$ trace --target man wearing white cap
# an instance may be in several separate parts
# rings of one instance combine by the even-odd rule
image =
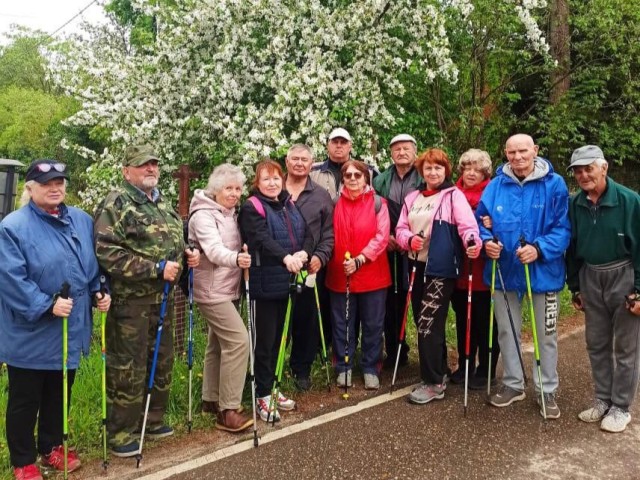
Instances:
[[[567,283],[573,294],[574,307],[585,312],[585,335],[595,389],[595,397],[589,407],[577,416],[584,422],[600,422],[600,429],[610,432],[623,432],[631,419],[629,411],[637,389],[640,369],[640,295],[640,196],[631,190],[615,182],[607,176],[608,164],[600,148],[596,146],[588,145],[574,150],[569,168],[581,190],[570,199],[571,242],[566,256],[567,268]]]
[[[390,149],[393,165],[377,176],[373,182],[374,190],[381,196],[387,199],[390,219],[390,235],[387,249],[393,284],[388,290],[387,295],[385,321],[385,347],[387,356],[384,362],[385,368],[393,368],[396,358],[405,299],[408,291],[408,266],[407,257],[395,241],[395,228],[399,218],[404,198],[413,191],[417,190],[421,182],[421,178],[414,167],[417,151],[416,140],[409,134],[399,134],[392,138],[390,145]],[[409,347],[403,340],[400,361],[400,366],[405,365],[408,360]]]
[[[310,179],[328,191],[334,203],[338,197],[342,180],[341,167],[350,157],[352,145],[352,140],[348,131],[343,128],[336,128],[331,131],[328,138],[327,149],[328,156],[327,160],[318,165],[315,165],[310,173]]]

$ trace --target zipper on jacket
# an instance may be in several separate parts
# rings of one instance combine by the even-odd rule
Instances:
[[[297,243],[294,234],[292,226],[288,215],[286,206],[283,206],[283,211],[285,222],[287,226],[288,234],[289,234],[293,249],[294,254],[297,250],[298,252]]]

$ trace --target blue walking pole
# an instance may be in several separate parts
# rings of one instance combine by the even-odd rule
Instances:
[[[137,465],[136,467],[139,468],[142,458],[142,454],[146,425],[150,403],[151,393],[154,383],[155,372],[157,364],[158,354],[163,328],[163,324],[165,316],[169,293],[171,287],[170,282],[165,281],[162,300],[158,322],[156,338],[150,375],[149,376],[145,409],[142,426],[138,454],[136,455]]]
[[[187,360],[188,366],[188,417],[187,421],[188,433],[191,433],[192,425],[192,385],[193,363],[193,288],[194,290],[193,280],[194,276],[193,267],[189,267],[188,272],[188,290],[189,312],[188,337],[188,356]],[[190,242],[189,245],[190,250],[193,251],[194,247]]]

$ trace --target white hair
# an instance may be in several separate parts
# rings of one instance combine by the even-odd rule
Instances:
[[[205,189],[205,193],[213,198],[227,185],[231,183],[236,183],[244,187],[246,181],[246,177],[239,166],[228,164],[222,164],[215,168],[209,178],[208,183]]]

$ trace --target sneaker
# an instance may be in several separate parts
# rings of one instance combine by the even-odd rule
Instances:
[[[505,385],[501,385],[498,389],[498,391],[490,397],[490,404],[497,407],[504,407],[508,406],[517,401],[521,401],[525,399],[526,395],[524,391],[519,391],[511,388]]]
[[[613,433],[618,433],[624,431],[631,420],[631,416],[629,412],[622,409],[614,405],[609,410],[603,419],[600,426],[601,430]]]
[[[420,404],[425,404],[433,400],[440,400],[444,398],[444,393],[445,387],[441,384],[422,384],[411,393],[408,395],[408,399],[411,403]]]
[[[41,456],[41,465],[61,471],[64,471],[64,448],[62,444],[53,448],[49,454]],[[81,462],[75,450],[69,449],[67,453],[67,471],[72,472],[76,470],[81,466]]]
[[[110,449],[111,452],[114,456],[124,458],[135,456],[138,452],[140,447],[138,442],[139,441],[135,440],[130,443],[125,445],[117,446],[111,446]]]
[[[603,419],[609,410],[610,406],[608,403],[603,400],[597,398],[593,400],[593,401],[590,407],[584,410],[578,414],[578,418],[582,421],[588,423],[592,423],[600,421]]]
[[[340,387],[344,387],[345,385],[345,378],[346,380],[346,386],[351,388],[352,384],[352,371],[350,370],[345,371],[347,372],[340,372],[337,377],[337,386]]]
[[[256,400],[257,413],[261,419],[267,422],[280,421],[280,415],[277,409],[271,410],[271,412],[269,408],[271,397],[271,395],[266,395],[268,396],[261,397]]]
[[[247,416],[238,412],[237,410],[227,409],[218,412],[217,417],[216,428],[234,433],[240,432],[247,429],[253,424],[253,420]]]
[[[157,427],[150,427],[146,428],[145,433],[145,439],[156,440],[171,436],[174,434],[174,430],[170,426],[166,425],[162,425]],[[140,437],[141,433],[141,430],[137,430],[133,432],[134,436]]]
[[[458,368],[457,370],[450,375],[449,380],[454,384],[463,384],[464,382],[465,377],[465,373],[463,368]]]
[[[380,384],[378,376],[374,374],[366,373],[364,375],[364,379],[365,389],[370,390],[376,390],[380,388]]]
[[[474,376],[469,379],[469,389],[475,391],[486,390],[487,386],[487,378],[479,376]],[[490,386],[494,388],[497,384],[496,378],[492,378]]]
[[[295,409],[296,407],[296,402],[293,400],[284,396],[282,392],[278,391],[277,405],[280,410],[286,411],[290,411]]]
[[[38,468],[35,464],[31,464],[23,467],[14,468],[14,474],[15,480],[44,480]]]
[[[308,375],[301,375],[299,376],[295,376],[295,382],[296,388],[300,391],[307,391],[311,389],[312,382]]]
[[[557,404],[556,399],[554,393],[544,393],[545,409],[543,413],[541,402],[541,397],[539,393],[536,393],[536,399],[537,403],[540,408],[540,413],[544,418],[544,413],[546,413],[546,419],[556,419],[560,417],[560,410]]]

